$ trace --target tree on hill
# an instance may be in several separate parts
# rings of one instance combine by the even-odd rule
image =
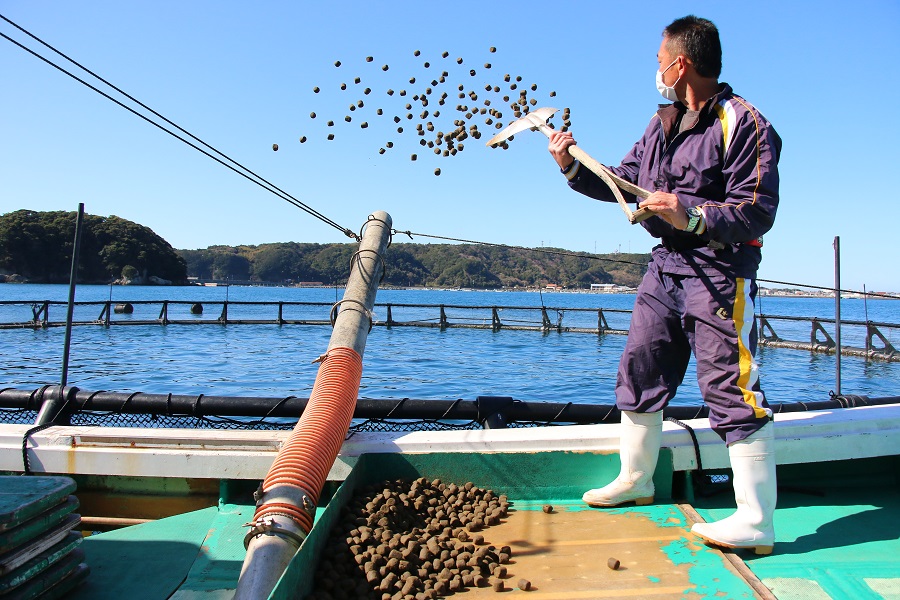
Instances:
[[[79,281],[86,283],[107,283],[120,278],[126,273],[134,274],[146,281],[151,275],[177,283],[186,283],[187,271],[186,263],[166,241],[146,227],[116,216],[104,217],[85,214],[83,224],[79,265]],[[21,275],[34,282],[59,283],[68,281],[73,248],[76,213],[63,211],[40,212],[23,209],[0,216],[0,270]]]

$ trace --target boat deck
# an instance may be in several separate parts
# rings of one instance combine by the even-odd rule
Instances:
[[[851,485],[847,478],[819,479],[816,487],[786,485],[781,489],[776,517],[777,542],[772,556],[758,556],[742,551],[733,554],[745,561],[751,573],[741,573],[723,552],[703,545],[689,533],[691,508],[672,503],[604,510],[587,508],[576,499],[545,496],[513,500],[515,509],[503,524],[484,530],[486,540],[497,546],[509,544],[513,549],[505,596],[554,600],[600,598],[703,598],[708,597],[802,599],[897,599],[900,588],[900,488],[890,474],[897,472],[895,458],[829,466],[838,473],[860,469],[867,486]],[[226,504],[89,537],[83,544],[92,575],[71,598],[171,598],[179,600],[230,598],[243,562],[244,525],[252,516],[253,506]],[[300,598],[310,579],[315,558],[301,550],[271,598]],[[721,518],[733,511],[733,496],[725,492],[690,505],[706,520]],[[493,596],[492,588],[463,591],[462,598]],[[326,510],[319,509],[314,533],[330,520]],[[520,578],[528,579],[535,588],[526,593],[515,586]],[[610,557],[621,561],[617,571],[606,566]],[[549,515],[541,509],[547,503],[554,507]],[[311,534],[306,545],[316,545],[316,536]],[[341,503],[340,489],[331,503]]]

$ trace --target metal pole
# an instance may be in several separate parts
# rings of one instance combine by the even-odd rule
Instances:
[[[65,333],[61,377],[58,393],[48,401],[43,404],[34,425],[42,425],[55,421],[64,404],[65,398],[64,392],[67,382],[74,304],[82,227],[84,214],[84,203],[79,203],[77,212],[71,265]]]
[[[329,351],[350,349],[361,357],[371,325],[372,311],[380,278],[383,273],[383,257],[388,245],[392,220],[386,212],[378,211],[371,216],[351,264],[351,271],[343,299],[333,310],[341,309],[334,317],[334,328],[328,347]],[[309,532],[287,511],[272,513],[264,518],[257,518],[245,540],[247,551],[233,600],[259,600],[268,598]],[[257,515],[268,506],[297,508],[309,514],[313,512],[325,480],[306,484],[319,488],[305,490],[289,482],[279,483],[267,489],[263,485],[257,504]],[[306,422],[307,414],[313,411],[312,401],[270,469],[270,474],[283,455],[294,448],[289,448],[296,435],[310,433],[309,438],[317,440],[316,450],[329,466],[333,463],[339,451],[339,446],[334,448],[334,455],[321,456],[330,450],[325,448],[335,427],[340,430],[340,441],[346,436],[350,414],[346,423],[340,423],[334,419],[329,423],[331,431],[326,431],[315,423],[325,412],[317,407],[318,416]],[[317,386],[323,371],[320,367]],[[355,393],[352,402],[355,407]]]
[[[840,264],[840,241],[839,236],[835,236],[833,244],[834,250],[835,310],[836,375],[835,377],[836,385],[836,394],[841,396],[841,301]]]

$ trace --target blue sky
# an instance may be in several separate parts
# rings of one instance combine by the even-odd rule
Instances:
[[[446,69],[447,81],[434,89],[449,95],[437,118],[431,117],[436,129],[452,130],[459,84],[479,95],[478,106],[487,98],[511,121],[503,74],[519,75],[537,104],[571,109],[572,129],[582,148],[603,163],[617,164],[641,134],[661,99],[655,88],[656,53],[662,28],[675,18],[692,13],[709,18],[719,27],[725,53],[722,77],[766,115],[783,138],[781,202],[775,226],[767,236],[759,278],[827,286],[833,284],[833,238],[841,237],[843,288],[900,291],[894,253],[900,209],[892,191],[900,127],[890,108],[900,91],[900,70],[897,66],[900,5],[896,1],[822,2],[567,2],[563,3],[419,2],[275,2],[191,1],[54,3],[38,0],[7,0],[0,12],[341,225],[357,230],[372,210],[387,210],[397,229],[528,247],[551,246],[586,252],[646,252],[655,242],[640,226],[630,226],[616,205],[596,202],[569,190],[546,150],[546,138],[537,132],[517,135],[506,151],[483,146],[495,130],[478,120],[482,140],[467,139],[464,151],[445,159],[420,146],[415,130],[422,106],[404,107]],[[15,210],[74,210],[81,201],[90,214],[115,215],[147,225],[178,248],[291,241],[348,242],[342,234],[215,163],[0,38],[0,214]],[[2,21],[0,31],[37,49],[38,45]],[[483,91],[486,84],[502,86],[499,95]],[[395,114],[402,118],[403,134],[396,133]],[[365,107],[348,111],[360,99]]]

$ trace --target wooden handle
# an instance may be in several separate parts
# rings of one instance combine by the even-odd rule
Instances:
[[[593,172],[600,176],[599,170],[608,175],[616,184],[621,189],[643,199],[648,197],[652,193],[616,175],[607,167],[594,159],[576,145],[569,147],[570,154],[581,162]]]
[[[630,193],[642,199],[649,196],[650,192],[614,174],[609,168],[597,161],[575,144],[568,148],[571,155],[599,177],[606,183],[631,224],[637,223],[647,219],[655,213],[645,207],[633,212],[622,195],[620,189]],[[549,138],[554,131],[548,125],[542,125],[538,128]]]

